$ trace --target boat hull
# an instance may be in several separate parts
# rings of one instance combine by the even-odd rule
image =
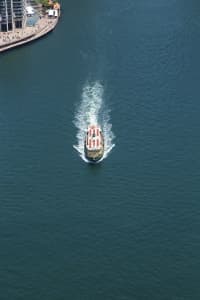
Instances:
[[[96,163],[100,161],[103,157],[104,153],[104,150],[102,149],[98,151],[90,151],[86,148],[86,144],[85,146],[85,156],[88,161],[92,163]]]

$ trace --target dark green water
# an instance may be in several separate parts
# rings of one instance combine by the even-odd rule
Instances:
[[[123,300],[200,300],[200,294],[200,142],[199,135],[200,89],[199,85],[200,65],[200,0],[139,0],[85,0],[64,0],[62,18],[56,30],[47,37],[33,44],[1,55],[0,60],[0,189],[0,299],[5,300],[80,300]],[[116,144],[106,159],[99,165],[91,166],[83,161],[72,145],[77,145],[77,129],[73,122],[84,100],[84,87],[93,86],[98,82],[104,92],[102,96],[103,110],[109,111],[110,121],[115,138],[112,142]]]

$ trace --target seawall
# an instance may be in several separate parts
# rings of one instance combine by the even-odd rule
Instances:
[[[59,19],[59,17],[52,19],[47,18],[49,17],[43,17],[40,21],[39,19],[37,26],[34,27],[36,28],[27,28],[27,33],[25,28],[25,30],[23,30],[23,34],[20,34],[20,30],[17,31],[18,36],[16,41],[16,36],[15,34],[15,39],[10,41],[10,37],[9,36],[9,41],[7,42],[6,43],[4,39],[4,43],[0,42],[0,52],[4,52],[14,48],[17,47],[21,46],[36,40],[44,36],[50,32],[53,31],[57,24]],[[11,35],[12,39],[13,39],[14,35]],[[2,40],[4,36],[0,38]]]

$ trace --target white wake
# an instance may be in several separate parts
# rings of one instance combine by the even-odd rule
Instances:
[[[113,143],[114,135],[112,131],[112,125],[110,122],[109,110],[105,106],[103,97],[104,95],[104,91],[103,87],[98,81],[93,84],[86,84],[83,89],[81,102],[79,107],[76,112],[75,115],[74,123],[78,130],[77,135],[77,145],[74,145],[74,148],[78,151],[81,158],[86,162],[88,162],[84,154],[84,141],[87,129],[90,124],[99,124],[102,129],[104,137],[104,145],[105,149],[103,158],[99,162],[103,160],[108,156],[115,144]]]

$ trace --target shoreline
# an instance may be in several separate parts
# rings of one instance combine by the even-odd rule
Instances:
[[[28,43],[30,43],[36,40],[41,38],[49,33],[54,30],[58,23],[58,21],[60,17],[60,14],[58,17],[53,19],[47,17],[43,17],[42,19],[38,21],[37,25],[33,27],[28,27],[23,30],[18,30],[16,34],[20,34],[20,31],[24,33],[25,30],[30,31],[24,36],[20,37],[19,38],[19,35],[17,40],[9,41],[8,43],[4,43],[0,42],[0,53],[22,46]],[[0,33],[1,39],[6,35],[4,33]]]

